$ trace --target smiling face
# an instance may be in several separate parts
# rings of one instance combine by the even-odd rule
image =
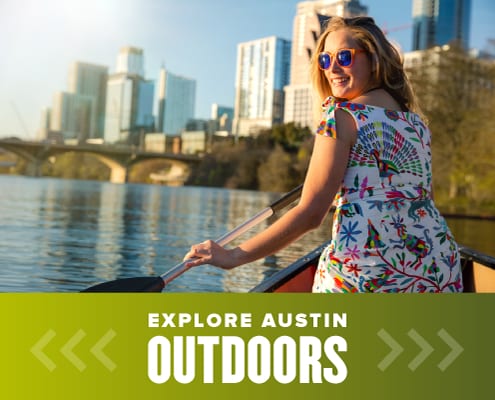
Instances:
[[[371,65],[367,52],[354,52],[354,61],[350,67],[342,67],[335,61],[335,57],[332,57],[332,62],[329,68],[323,72],[330,86],[333,96],[341,99],[352,100],[363,94],[370,88],[372,80],[371,72]],[[362,50],[357,41],[353,38],[351,33],[348,29],[342,28],[328,34],[324,46],[323,51],[334,54],[340,49],[358,49]]]

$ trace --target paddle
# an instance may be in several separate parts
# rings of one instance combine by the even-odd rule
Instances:
[[[171,281],[183,273],[188,269],[185,265],[187,261],[183,261],[160,276],[156,277],[141,277],[125,278],[101,283],[83,290],[81,292],[161,292],[164,287]],[[277,211],[286,207],[295,200],[300,197],[303,185],[301,184],[243,223],[224,235],[215,241],[222,246],[227,244],[245,232],[264,220],[271,216]]]

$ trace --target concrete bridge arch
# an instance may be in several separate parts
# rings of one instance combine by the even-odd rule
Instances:
[[[2,139],[0,142],[0,147],[17,155],[28,162],[28,174],[31,176],[41,176],[41,164],[51,157],[69,152],[74,152],[92,154],[103,163],[110,168],[110,181],[114,183],[123,183],[127,182],[129,171],[132,166],[145,161],[155,159],[163,159],[172,165],[166,174],[160,174],[160,181],[164,183],[170,183],[174,185],[180,185],[184,183],[188,177],[190,173],[192,165],[199,162],[200,158],[196,156],[177,154],[143,152],[131,147],[123,147],[85,144],[81,145],[67,145],[33,142],[28,142],[12,139]]]

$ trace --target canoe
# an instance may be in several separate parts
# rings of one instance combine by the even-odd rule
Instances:
[[[275,292],[311,292],[313,279],[318,263],[319,258],[323,250],[329,243],[325,243],[296,261],[287,267],[279,271],[259,284],[250,291],[253,292],[262,292],[266,293]],[[461,246],[460,250],[461,256],[461,262],[464,284],[464,292],[471,292],[480,293],[495,292],[495,257],[490,256],[476,251],[470,248]]]

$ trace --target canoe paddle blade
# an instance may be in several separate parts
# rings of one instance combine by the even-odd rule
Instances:
[[[101,283],[83,290],[80,292],[102,292],[100,293],[115,292],[161,292],[164,287],[164,282],[161,277],[135,277],[133,278],[127,278],[110,281]]]

